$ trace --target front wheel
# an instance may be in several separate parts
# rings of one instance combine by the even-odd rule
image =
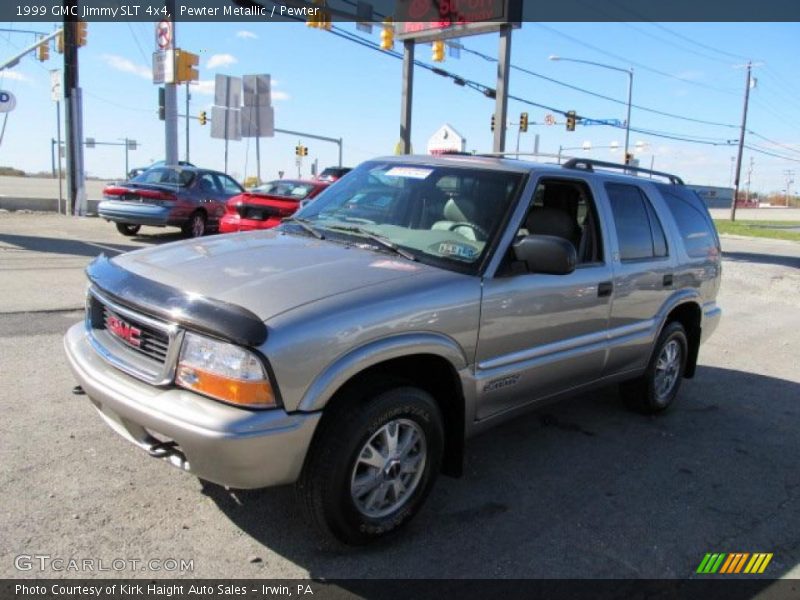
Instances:
[[[347,544],[358,545],[367,543],[393,533],[412,518],[423,504],[433,485],[440,469],[443,446],[443,429],[438,407],[430,394],[417,388],[403,386],[366,398],[353,397],[346,399],[322,426],[312,446],[297,488],[300,499],[319,528]]]
[[[659,337],[646,371],[641,377],[621,384],[621,393],[626,404],[634,410],[647,414],[651,414],[663,411],[671,405],[677,395],[686,366],[688,345],[687,337],[683,326],[678,322],[673,321],[666,326]]]
[[[137,234],[141,228],[141,225],[128,224],[122,223],[116,223],[116,227],[118,232],[123,235],[129,237],[133,236]]]
[[[204,214],[198,211],[192,214],[189,220],[183,225],[182,230],[184,235],[191,238],[202,237],[206,232],[206,219]]]

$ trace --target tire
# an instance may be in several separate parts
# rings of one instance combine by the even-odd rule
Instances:
[[[430,394],[418,388],[403,386],[367,396],[352,393],[340,403],[323,423],[311,447],[302,473],[296,487],[299,498],[312,521],[321,531],[348,545],[363,545],[394,533],[417,513],[428,495],[440,470],[444,437],[441,417],[437,405]],[[396,439],[396,451],[390,451],[389,442],[392,437]]]
[[[185,236],[191,238],[202,237],[206,232],[206,218],[204,213],[200,211],[196,211],[182,227],[182,231]]]
[[[660,334],[646,371],[641,377],[621,384],[620,390],[624,401],[630,409],[646,414],[654,414],[665,410],[670,407],[678,393],[685,370],[688,352],[688,342],[685,330],[679,322],[674,321],[667,324]]]
[[[127,237],[133,236],[137,234],[141,228],[141,225],[137,225],[121,223],[116,223],[116,228],[119,233]]]

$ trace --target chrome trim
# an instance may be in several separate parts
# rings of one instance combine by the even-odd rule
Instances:
[[[162,322],[124,307],[110,299],[93,285],[87,292],[87,308],[85,322],[87,337],[92,346],[105,361],[129,375],[154,385],[167,385],[173,382],[177,365],[177,360],[183,340],[184,331],[175,324]],[[114,312],[125,318],[138,322],[165,335],[169,341],[164,363],[161,364],[146,355],[137,353],[135,355],[143,361],[152,363],[159,366],[151,370],[146,370],[124,359],[124,355],[120,356],[104,345],[94,336],[89,307],[89,295],[93,296],[96,300]],[[131,349],[127,351],[133,356],[135,351]],[[121,343],[119,347],[124,348]]]

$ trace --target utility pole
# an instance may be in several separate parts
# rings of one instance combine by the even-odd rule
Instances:
[[[81,91],[79,85],[78,50],[78,23],[69,16],[65,16],[63,29],[64,49],[64,85],[65,107],[66,162],[68,178],[67,190],[70,214],[81,214],[85,208],[85,189],[84,184]],[[78,12],[78,0],[64,0],[64,7],[69,9],[65,14],[73,11]]]
[[[751,182],[753,170],[754,163],[754,159],[752,156],[750,157],[749,168],[747,174],[747,180],[746,185],[747,191],[746,190],[745,204],[749,203],[750,199]]]
[[[186,143],[185,158],[186,162],[190,162],[190,102],[191,98],[190,89],[190,82],[186,81],[186,97],[185,130]]]
[[[408,39],[403,41],[403,82],[401,96],[400,142],[400,154],[411,154],[411,127],[413,96],[413,85],[414,65],[415,43],[413,39]]]
[[[735,221],[736,211],[736,205],[738,196],[740,181],[744,141],[746,130],[746,126],[749,96],[751,85],[751,79],[752,61],[748,61],[746,68],[746,80],[742,121],[739,139],[737,159],[736,164],[734,188],[734,193],[730,216],[731,221]]]
[[[785,178],[786,182],[785,199],[785,206],[787,207],[789,206],[790,188],[791,184],[794,183],[794,170],[787,169],[783,171]]]
[[[511,41],[512,27],[507,23],[501,26],[498,56],[495,113],[497,126],[495,127],[493,145],[493,152],[505,152],[508,94],[510,69]]]
[[[179,161],[178,154],[178,124],[177,95],[177,84],[173,83],[165,83],[165,161],[167,165],[178,165]],[[174,49],[177,48],[176,37],[176,24],[174,19],[175,11],[175,0],[165,0],[165,5],[171,26],[171,38],[168,50],[174,62]]]

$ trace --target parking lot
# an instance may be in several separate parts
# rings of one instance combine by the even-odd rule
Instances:
[[[800,322],[800,243],[725,236],[721,327],[701,351],[697,377],[684,383],[678,404],[664,416],[646,417],[624,411],[614,387],[547,407],[469,440],[464,478],[441,478],[427,504],[409,528],[393,541],[355,550],[325,543],[303,519],[290,488],[240,492],[201,482],[137,450],[103,425],[85,396],[76,396],[60,340],[69,325],[81,319],[85,285],[82,268],[101,251],[109,255],[179,239],[177,232],[143,227],[144,235],[126,239],[100,219],[71,219],[56,215],[4,213],[0,215],[0,399],[4,417],[0,422],[0,577],[124,576],[380,578],[399,577],[440,578],[680,578],[692,576],[706,552],[774,552],[768,575],[800,577],[800,434],[800,374],[797,369]],[[182,571],[55,572],[15,568],[18,555],[105,560],[190,560],[193,568]]]

